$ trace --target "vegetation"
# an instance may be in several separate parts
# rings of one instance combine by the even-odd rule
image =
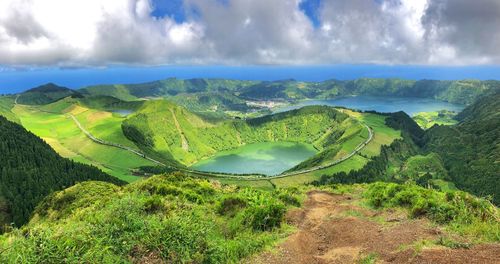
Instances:
[[[183,108],[167,101],[156,100],[146,102],[142,108],[123,122],[123,130],[126,136],[137,144],[144,152],[160,155],[165,160],[182,164],[189,165],[205,157],[211,156],[220,151],[232,149],[245,144],[260,142],[271,142],[280,141],[299,142],[313,144],[319,151],[320,162],[335,157],[341,145],[361,133],[364,127],[344,114],[329,107],[313,106],[287,112],[246,120],[230,120],[217,123],[208,122]],[[308,165],[313,165],[319,162],[312,162]]]
[[[462,122],[453,127],[441,126],[436,126],[428,130],[424,138],[424,150],[436,153],[440,155],[452,181],[459,188],[480,196],[492,195],[493,200],[496,204],[500,204],[500,180],[499,176],[500,168],[500,121],[500,107],[498,103],[500,100],[500,91],[496,92],[480,99],[475,103],[468,107],[456,117]]]
[[[20,120],[23,126],[30,131],[44,140],[58,153],[65,158],[69,158],[75,161],[95,166],[107,173],[126,181],[133,181],[139,178],[133,175],[131,170],[141,166],[150,166],[154,164],[139,156],[127,151],[98,144],[89,139],[67,115],[71,114],[77,118],[84,127],[97,137],[109,141],[119,143],[123,145],[138,149],[133,142],[129,141],[123,134],[121,128],[121,124],[124,118],[107,111],[96,110],[87,108],[79,102],[79,99],[66,98],[53,103],[41,106],[31,106],[17,105],[13,111]]]
[[[66,97],[72,96],[77,97],[81,97],[81,95],[77,92],[68,88],[58,86],[52,83],[49,83],[44,85],[34,88],[20,94],[18,98],[18,103],[28,105],[41,105],[51,103]]]
[[[108,183],[96,182],[85,182],[49,196],[40,204],[32,221],[22,230],[15,230],[0,238],[0,263],[59,263],[63,260],[68,263],[121,263],[155,261],[162,261],[170,263],[233,263],[275,242],[287,232],[283,224],[283,217],[288,207],[300,205],[297,190],[281,190],[269,192],[252,189],[236,189],[230,186],[222,186],[217,183],[189,178],[184,175],[174,173],[169,175],[157,176],[123,187],[118,187]]]
[[[377,208],[398,207],[403,207],[408,209],[412,217],[418,217],[425,216],[438,223],[447,225],[450,229],[463,235],[467,235],[481,241],[489,241],[500,242],[500,215],[497,207],[491,204],[488,200],[475,197],[465,192],[460,191],[450,192],[441,192],[410,184],[406,184],[384,183],[380,182],[369,185],[364,195],[369,204]]]
[[[1,209],[0,216],[3,232],[6,224],[14,223],[17,227],[26,223],[36,205],[47,195],[55,190],[60,190],[81,181],[90,180],[101,180],[121,184],[121,180],[111,177],[94,167],[81,164],[62,158],[43,141],[20,126],[0,116],[0,162],[0,199]]]
[[[426,129],[428,129],[435,125],[453,125],[457,123],[457,121],[453,118],[457,115],[456,114],[455,112],[444,110],[440,110],[442,111],[432,112],[425,112],[417,113],[413,118],[421,128]]]
[[[19,122],[19,120],[16,115],[12,112],[12,108],[14,107],[14,102],[15,98],[11,96],[0,96],[0,115],[4,116],[4,117],[13,122]]]
[[[330,80],[322,82],[302,82],[293,80],[271,81],[249,81],[210,79],[197,79],[181,80],[173,78],[164,80],[140,84],[95,86],[85,88],[81,92],[88,95],[108,95],[124,100],[134,100],[138,98],[157,97],[170,97],[179,95],[179,101],[187,102],[180,104],[195,112],[197,107],[189,108],[194,105],[215,106],[229,109],[233,108],[238,100],[233,95],[241,99],[264,100],[281,100],[322,99],[340,96],[360,95],[393,96],[432,98],[460,104],[470,104],[479,96],[497,88],[499,81],[484,81],[472,80],[450,81],[425,80],[417,81],[394,79],[376,79],[364,78],[350,81]],[[192,94],[200,94],[193,97]]]

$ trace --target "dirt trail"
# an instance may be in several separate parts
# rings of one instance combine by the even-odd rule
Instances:
[[[181,146],[184,151],[189,151],[189,145],[187,140],[183,132],[179,123],[173,110],[174,109],[170,109],[176,128],[178,131],[180,135],[181,139]]]
[[[494,244],[476,246],[470,249],[450,249],[443,247],[437,247],[415,251],[414,243],[423,240],[437,240],[442,233],[438,228],[432,226],[426,219],[408,219],[402,212],[390,211],[382,213],[354,205],[352,200],[349,196],[335,195],[320,191],[313,191],[308,194],[308,198],[302,209],[293,210],[287,214],[287,221],[299,229],[276,248],[245,261],[247,263],[282,263],[286,264],[303,263],[359,263],[372,254],[378,263],[500,263],[500,245]]]

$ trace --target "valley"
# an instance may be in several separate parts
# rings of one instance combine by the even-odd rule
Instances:
[[[394,80],[381,82],[399,87],[384,97],[372,96],[372,89],[380,91],[387,88],[352,88],[352,85],[378,84],[378,79],[341,84],[355,90],[330,99],[291,97],[294,82],[266,83],[264,93],[272,99],[263,102],[259,82],[211,80],[177,80],[172,88],[173,79],[153,83],[70,90],[50,84],[33,89],[25,94],[0,96],[0,114],[43,140],[63,159],[88,165],[93,174],[89,179],[99,179],[113,183],[67,181],[71,185],[58,184],[49,197],[37,196],[21,211],[8,211],[16,196],[2,189],[4,195],[0,196],[0,219],[4,224],[14,219],[28,230],[45,230],[24,238],[15,227],[5,227],[6,235],[0,238],[0,248],[10,248],[0,258],[7,263],[16,262],[15,252],[34,250],[36,241],[41,239],[54,248],[48,254],[57,258],[68,254],[79,260],[90,258],[105,262],[126,259],[141,262],[159,259],[174,262],[250,262],[301,263],[305,261],[317,263],[346,262],[399,259],[403,261],[415,253],[421,261],[431,259],[444,264],[448,254],[466,251],[463,258],[473,258],[471,251],[487,260],[497,258],[488,251],[497,249],[500,236],[498,222],[497,154],[495,133],[498,129],[498,86],[491,82],[479,83],[483,95],[464,91],[461,82],[442,83],[426,97],[407,97],[412,94],[399,86],[406,83]],[[350,248],[339,247],[336,239],[326,239],[345,223],[370,227],[366,231],[374,245],[355,239],[357,231],[349,233],[341,241]],[[85,239],[70,232],[61,239],[76,246],[60,251],[59,237],[53,230],[68,229],[79,225],[86,233]],[[27,253],[21,256],[28,262],[47,261],[46,257]],[[118,236],[127,237],[123,242],[111,240],[94,243],[88,239]],[[411,239],[400,241],[386,239],[389,234],[411,235]],[[487,154],[471,161],[466,160],[474,151]],[[382,240],[394,247],[387,251],[376,245]],[[190,247],[184,242],[205,243],[207,247]],[[119,228],[112,234],[114,224],[133,228],[126,231]],[[482,144],[473,144],[473,133],[482,138]],[[163,243],[160,238],[178,242],[178,247]],[[75,248],[86,243],[85,257]],[[303,246],[302,238],[310,242],[311,249]],[[464,166],[468,161],[475,165],[474,170]],[[324,91],[340,89],[338,83]],[[138,222],[140,218],[145,219],[149,228]],[[476,198],[463,190],[479,195],[487,198]],[[283,252],[294,255],[294,260],[288,259]],[[95,212],[101,212],[103,217],[93,218]],[[185,223],[197,223],[195,227],[186,227]],[[296,83],[304,90],[309,84]],[[182,232],[173,237],[167,237],[173,232]],[[113,248],[100,252],[99,247]],[[441,101],[445,93],[449,101]],[[406,84],[411,88],[419,82]]]

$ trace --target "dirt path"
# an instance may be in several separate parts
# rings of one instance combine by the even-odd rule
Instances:
[[[173,109],[170,109],[170,110],[172,114],[173,118],[176,128],[178,131],[180,135],[181,139],[181,145],[183,150],[185,151],[189,151],[189,145],[187,140],[182,130],[174,112]]]
[[[298,231],[290,236],[275,249],[249,259],[245,263],[282,263],[286,264],[303,263],[445,263],[500,263],[500,245],[494,244],[476,246],[470,249],[450,249],[443,247],[435,247],[421,250],[417,253],[415,245],[418,241],[427,240],[433,241],[439,238],[443,231],[433,226],[425,219],[408,219],[402,212],[390,211],[382,213],[359,207],[353,204],[353,200],[349,196],[335,195],[319,191],[308,192],[308,199],[302,208],[289,212],[286,220],[291,224],[297,226]],[[373,262],[362,262],[371,258]]]

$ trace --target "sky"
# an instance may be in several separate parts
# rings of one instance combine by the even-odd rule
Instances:
[[[332,75],[342,75],[342,71],[333,73],[332,69],[359,67],[355,72],[365,72],[368,64],[374,71],[351,76],[376,75],[387,66],[395,77],[408,75],[408,67],[426,68],[428,73],[415,78],[424,78],[436,69],[467,73],[471,78],[482,78],[499,69],[500,61],[500,0],[237,0],[0,0],[0,89],[31,84],[10,81],[16,78],[29,79],[42,75],[59,79],[64,74],[80,78],[95,78],[95,82],[107,82],[100,74],[111,74],[128,69],[123,82],[138,82],[146,75],[153,77],[169,76],[181,67],[183,76],[201,75],[207,67],[217,65],[218,76],[234,76],[234,70],[249,71],[247,79],[266,78],[271,80],[282,73],[265,76],[249,74],[257,68],[274,72],[289,68],[313,70],[322,67]],[[288,77],[300,79],[302,74],[291,71]],[[75,79],[72,85],[76,86],[86,81]],[[139,76],[129,81],[128,75]],[[156,75],[160,68],[166,71]],[[497,74],[486,78],[498,78]]]

